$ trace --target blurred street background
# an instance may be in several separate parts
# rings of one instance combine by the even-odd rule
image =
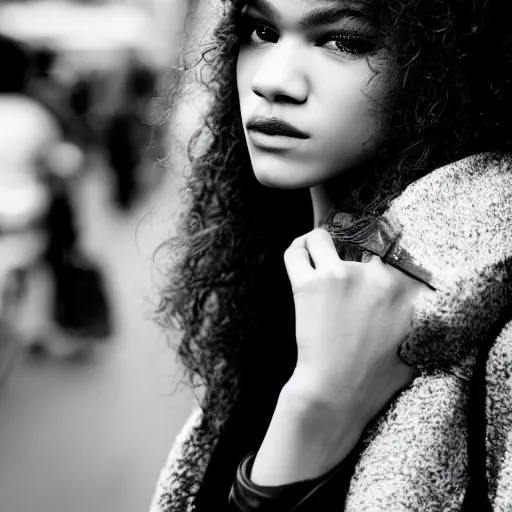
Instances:
[[[41,1],[0,2],[0,56],[3,70],[0,79],[0,512],[140,512],[148,509],[159,472],[173,440],[191,410],[191,392],[179,383],[183,377],[168,340],[150,318],[155,275],[151,255],[172,230],[180,207],[178,193],[181,178],[156,161],[167,158],[171,149],[163,104],[154,97],[165,96],[170,69],[183,42],[183,25],[191,0]]]

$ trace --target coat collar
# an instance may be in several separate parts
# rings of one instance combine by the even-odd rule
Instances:
[[[398,266],[405,265],[405,271],[410,265],[420,270],[421,274],[427,277],[430,285],[439,290],[453,289],[464,277],[480,273],[512,257],[512,156],[493,153],[484,153],[471,156],[438,169],[412,184],[393,202],[383,217],[396,232],[395,249],[389,254],[389,263]]]
[[[469,157],[437,169],[410,185],[391,204],[368,239],[358,246],[380,256],[383,260],[424,282],[437,292],[419,297],[414,306],[413,328],[410,335],[401,345],[399,352],[402,360],[421,369],[435,367],[454,372],[464,378],[469,376],[480,342],[502,309],[512,298],[512,157],[504,154],[484,153]]]
[[[449,290],[467,273],[474,273],[512,256],[512,156],[493,153],[484,153],[468,157],[437,169],[410,185],[390,205],[366,240],[356,243],[359,247],[382,258],[385,262],[402,270],[436,290]],[[339,222],[345,214],[341,213],[334,218]]]

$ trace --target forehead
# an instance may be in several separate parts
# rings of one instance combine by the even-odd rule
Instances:
[[[363,9],[369,6],[371,0],[247,0],[246,5],[257,9],[271,12],[276,15],[282,13],[307,13],[318,10],[358,9]]]
[[[369,0],[249,0],[247,3],[247,9],[258,11],[274,22],[283,24],[288,23],[297,23],[307,27],[336,21],[337,19],[347,15],[354,15],[358,17],[364,17],[368,10],[368,6]]]

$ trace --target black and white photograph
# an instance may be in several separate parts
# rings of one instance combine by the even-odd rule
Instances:
[[[503,0],[0,0],[0,331],[0,512],[512,512],[512,3]]]

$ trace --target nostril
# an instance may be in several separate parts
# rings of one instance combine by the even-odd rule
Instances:
[[[259,97],[265,97],[265,96],[258,88],[253,86],[252,89],[253,92]]]
[[[284,94],[279,94],[274,97],[274,103],[288,103],[298,105],[305,103],[306,99],[306,98],[303,99],[291,96],[288,96]]]
[[[277,102],[284,103],[282,102],[290,103],[298,105],[304,104],[307,100],[307,96],[301,97],[296,97],[281,95],[277,95],[274,101]]]
[[[306,102],[308,94],[307,85],[295,83],[295,84],[289,80],[285,86],[267,84],[269,85],[256,84],[251,87],[252,91],[259,97],[264,98],[268,101],[275,103],[281,103],[302,104]]]

